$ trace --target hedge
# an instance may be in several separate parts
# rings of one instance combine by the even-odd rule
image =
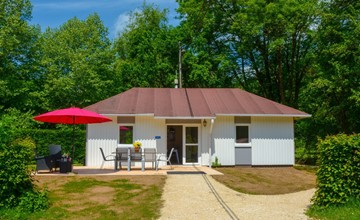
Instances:
[[[31,137],[35,141],[36,147],[36,155],[49,155],[48,145],[53,144],[57,144],[61,145],[62,149],[62,153],[68,153],[72,157],[73,132],[72,126],[67,126],[70,128],[50,129],[25,129],[20,131],[23,137]],[[74,162],[77,163],[85,164],[85,155],[86,135],[86,131],[79,126],[75,129],[74,138],[75,154],[75,158],[73,158]]]
[[[313,199],[315,205],[320,206],[336,205],[346,203],[351,198],[360,198],[360,135],[358,134],[351,135],[339,134],[340,135],[330,136],[318,142],[319,164],[319,169],[317,173],[317,190]]]

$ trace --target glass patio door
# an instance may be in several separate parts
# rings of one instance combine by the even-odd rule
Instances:
[[[185,127],[185,147],[184,151],[185,155],[185,163],[198,163],[199,161],[199,128],[196,126],[187,126],[189,127]]]

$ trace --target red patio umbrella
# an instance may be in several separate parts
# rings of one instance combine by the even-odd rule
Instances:
[[[38,121],[51,123],[68,124],[83,124],[100,123],[112,121],[112,120],[106,117],[94,112],[74,107],[69,108],[56,110],[36,116],[33,118]],[[72,157],[74,160],[74,130],[75,126],[73,126],[73,137],[72,144],[73,142],[72,149]]]

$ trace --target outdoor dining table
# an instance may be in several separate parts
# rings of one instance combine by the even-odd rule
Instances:
[[[134,148],[130,147],[126,148],[118,148],[120,147],[116,148],[115,167],[116,171],[118,168],[118,164],[122,162],[123,161],[127,160],[127,170],[131,172],[131,163],[134,162],[141,162],[141,170],[145,172],[145,162],[150,162],[155,163],[156,161],[156,149],[154,148],[141,148],[137,153]],[[128,155],[123,155],[126,151]]]

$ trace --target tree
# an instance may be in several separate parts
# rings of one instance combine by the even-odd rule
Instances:
[[[73,106],[83,107],[106,98],[119,92],[119,88],[118,77],[114,76],[113,67],[114,54],[111,48],[111,43],[107,36],[108,32],[97,14],[93,14],[83,21],[76,18],[71,19],[58,28],[52,29],[47,29],[43,35],[43,40],[41,66],[41,78],[43,90],[35,94],[40,101],[44,110],[48,110]]]
[[[179,1],[180,5],[179,11],[183,20],[182,24],[187,30],[191,30],[188,36],[189,47],[198,58],[206,54],[207,60],[213,68],[212,72],[217,73],[220,79],[228,78],[233,85],[237,84],[244,88],[276,101],[292,106],[297,107],[300,92],[304,79],[312,70],[312,31],[311,27],[316,19],[316,12],[317,0],[308,1],[282,0],[273,1],[257,0],[238,1],[230,0],[206,1],[187,0]]]
[[[36,63],[38,59],[38,54],[40,27],[30,26],[29,27],[28,22],[31,18],[31,3],[27,0],[0,0],[0,109],[6,109],[12,107],[16,107],[19,109],[27,108],[31,103],[31,98],[29,94],[37,89],[32,80],[37,77]]]
[[[130,19],[128,24],[124,31],[120,33],[118,38],[115,40],[116,60],[116,72],[120,75],[122,91],[134,87],[173,87],[178,57],[178,42],[175,29],[167,24],[167,10],[161,11],[152,5],[143,5],[142,10],[130,13]]]
[[[317,135],[323,137],[327,135],[343,132],[348,134],[360,132],[360,122],[358,118],[360,114],[360,65],[359,61],[360,53],[360,3],[357,1],[343,1],[334,0],[322,2],[321,22],[318,28],[316,41],[318,70],[318,74],[312,76],[310,83],[307,85],[304,98],[304,104],[309,112],[313,112],[313,119],[309,126],[311,130],[318,129]]]
[[[37,211],[47,208],[49,204],[46,190],[40,191],[35,186],[28,164],[33,160],[34,156],[35,143],[32,139],[21,134],[23,130],[31,127],[34,122],[31,116],[33,112],[21,112],[12,108],[6,110],[4,114],[0,116],[0,199],[0,209],[4,209],[4,208],[16,210],[20,213],[25,213]]]

